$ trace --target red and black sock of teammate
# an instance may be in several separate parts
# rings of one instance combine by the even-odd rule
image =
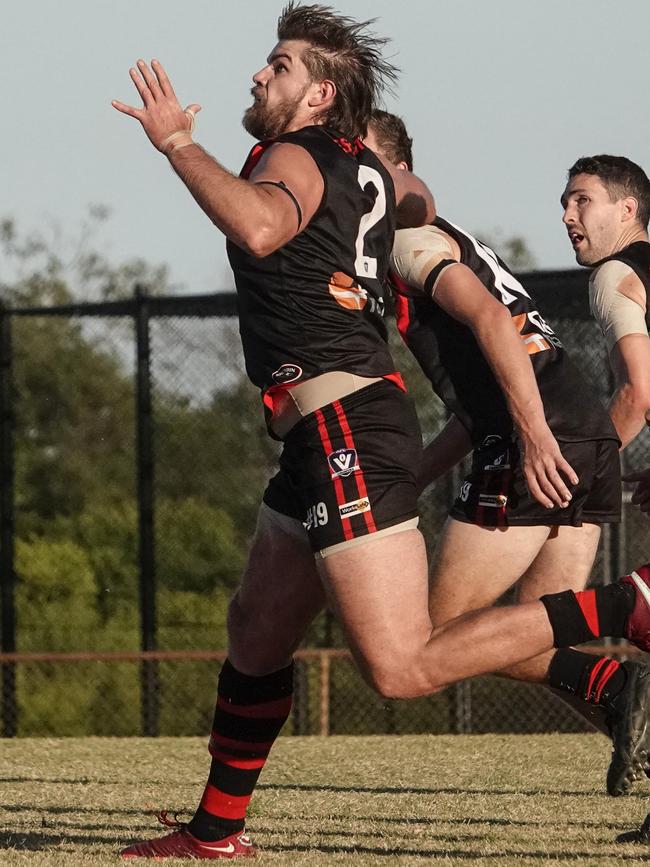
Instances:
[[[569,591],[542,596],[540,600],[545,606],[553,632],[555,648],[566,648],[602,637],[624,637],[627,618],[634,608],[635,596],[635,589],[629,584],[616,583],[579,592]]]
[[[569,649],[560,649],[553,656],[549,670],[549,682],[551,686],[581,698],[588,703],[606,708],[612,708],[627,682],[627,673],[624,667],[614,659]]]
[[[266,676],[252,677],[239,673],[227,659],[219,676],[217,702],[209,748],[212,759],[210,773],[200,805],[187,828],[195,837],[203,841],[216,841],[244,829],[246,811],[259,776],[274,742],[287,719],[291,710],[293,686],[293,665]]]

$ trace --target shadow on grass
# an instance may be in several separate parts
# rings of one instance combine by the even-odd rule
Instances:
[[[331,792],[358,794],[427,795],[480,795],[537,797],[549,795],[588,798],[601,795],[606,796],[604,791],[569,790],[560,788],[512,789],[485,787],[470,788],[452,787],[397,787],[387,786],[377,787],[355,786],[340,786],[328,784],[272,783],[263,783],[256,786],[257,791],[274,791]],[[648,789],[630,792],[625,798],[635,798],[648,800]]]
[[[329,854],[345,854],[383,856],[388,858],[403,857],[420,857],[435,861],[439,860],[449,863],[451,858],[460,861],[471,861],[510,858],[520,860],[525,858],[536,859],[547,862],[551,856],[557,863],[568,863],[582,861],[593,863],[595,856],[594,851],[557,851],[550,849],[546,851],[525,851],[505,848],[489,853],[471,851],[459,848],[454,849],[406,848],[389,849],[363,846],[293,845],[271,844],[263,847],[265,852],[317,852]],[[650,855],[624,854],[617,852],[616,859],[622,861],[631,861],[637,863],[650,861]]]
[[[128,834],[118,838],[89,834],[77,834],[73,836],[68,833],[48,831],[41,832],[35,831],[14,833],[2,831],[0,835],[0,850],[30,851],[35,852],[59,848],[62,844],[66,844],[68,848],[80,846],[113,846],[117,849],[127,846],[131,839]]]
[[[543,821],[533,819],[529,820],[520,820],[492,817],[488,818],[484,817],[451,818],[438,816],[434,818],[413,816],[405,817],[386,816],[379,814],[369,816],[355,815],[353,820],[363,823],[386,824],[403,826],[440,824],[445,825],[507,827],[553,828],[557,826],[564,827],[567,823],[565,818]],[[601,828],[615,830],[629,827],[629,822],[605,822],[597,819],[591,820],[579,820],[571,819],[570,823],[572,827],[587,828]],[[311,816],[299,816],[279,813],[273,814],[265,810],[264,816],[255,816],[256,822],[265,822],[270,819],[278,822],[301,821],[313,823],[316,818]],[[262,825],[267,830],[271,830],[271,826]],[[317,821],[322,822],[324,817],[319,816]]]
[[[37,806],[32,803],[25,804],[15,803],[10,805],[1,805],[0,810],[11,812],[36,812],[45,815],[51,814],[55,815],[80,813],[85,814],[120,815],[132,815],[151,816],[155,818],[156,811],[144,809],[123,807],[119,808],[102,807],[89,807],[70,805],[52,806],[54,805],[42,806]]]
[[[360,856],[369,855],[389,858],[404,857],[418,857],[449,862],[450,857],[459,861],[474,861],[509,857],[515,859],[529,858],[547,861],[551,857],[565,863],[594,860],[594,851],[556,851],[551,848],[545,851],[527,851],[503,848],[490,853],[472,851],[458,847],[458,840],[444,836],[436,837],[442,845],[447,842],[457,845],[454,849],[443,846],[436,849],[429,846],[384,848],[360,845],[296,844],[267,844],[262,847],[264,852],[316,852],[326,854],[348,854]],[[8,834],[0,831],[0,849],[37,852],[58,848],[63,844],[79,846],[114,846],[117,851],[130,840],[101,837],[97,835],[76,835],[72,837],[62,834],[32,832],[20,834]],[[650,862],[650,852],[646,855],[630,854],[617,852],[616,857],[618,861]]]

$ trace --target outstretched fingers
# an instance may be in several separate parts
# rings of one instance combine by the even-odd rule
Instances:
[[[132,117],[141,121],[142,119],[143,110],[128,105],[121,102],[117,100],[112,100],[111,105],[120,112]]]
[[[151,63],[152,68],[154,72],[161,91],[166,97],[177,99],[172,85],[162,65],[158,60],[154,58]]]
[[[160,84],[156,75],[151,70],[144,60],[140,59],[137,62],[137,69],[145,83],[148,89],[150,97],[155,100],[159,99],[163,94]]]

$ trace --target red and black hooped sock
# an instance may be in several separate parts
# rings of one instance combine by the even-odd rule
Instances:
[[[291,710],[293,686],[293,664],[281,670],[262,677],[253,677],[239,673],[227,659],[219,676],[216,708],[209,746],[212,762],[209,776],[200,805],[188,826],[190,832],[202,841],[218,840],[243,829],[248,805],[259,776],[274,742],[287,719]]]
[[[578,592],[569,590],[559,593],[542,596],[540,600],[545,606],[553,632],[555,647],[566,648],[602,637],[624,637],[626,621],[634,606],[635,596],[634,588],[628,584],[617,583]]]
[[[559,649],[554,655],[549,666],[549,682],[552,687],[568,692],[591,704],[607,708],[611,707],[625,686],[627,679],[627,672],[618,661],[607,657],[585,653],[571,649]]]

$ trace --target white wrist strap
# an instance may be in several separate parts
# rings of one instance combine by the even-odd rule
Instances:
[[[180,148],[185,147],[194,143],[191,135],[193,131],[195,123],[195,113],[191,110],[187,108],[184,112],[190,121],[190,125],[189,129],[178,130],[173,132],[164,139],[161,143],[160,148],[165,155],[169,155],[174,151]]]

